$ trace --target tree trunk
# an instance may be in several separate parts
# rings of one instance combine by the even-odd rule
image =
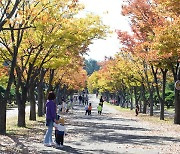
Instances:
[[[56,100],[57,104],[61,104],[61,98],[60,85],[58,84],[56,96]]]
[[[143,64],[144,70],[145,79],[144,77],[143,79],[142,77],[143,81],[144,79],[147,84],[148,91],[150,95],[149,98],[150,112],[150,116],[153,116],[153,104],[154,106],[153,99],[153,84],[149,81],[148,72],[148,68],[146,63],[145,60]]]
[[[130,89],[130,93],[131,97],[130,95],[130,102],[131,100],[130,105],[130,109],[133,110],[133,91],[134,90]]]
[[[163,79],[162,92],[162,97],[161,101],[162,99],[160,106],[161,104],[160,109],[160,120],[164,120],[164,110],[165,100],[165,96],[166,82],[166,75],[168,70],[166,68],[165,70],[161,69],[161,71],[163,75]]]
[[[175,111],[174,124],[180,124],[180,91],[175,89]]]
[[[25,127],[26,126],[25,119],[25,105],[24,101],[18,100],[21,101],[17,103],[19,104],[18,107],[18,126],[21,127]]]
[[[52,82],[54,77],[54,71],[56,70],[52,69],[50,71],[49,81],[48,85],[47,96],[49,92],[53,90]]]
[[[138,100],[137,87],[135,85],[134,90],[135,101],[135,105],[138,105]]]
[[[109,103],[109,92],[106,91],[105,94],[107,103],[108,101]]]
[[[127,95],[127,101],[126,99],[127,105],[126,103],[126,108],[129,108],[129,101],[130,103],[129,99],[129,95],[131,94],[127,93],[128,97]]]
[[[43,84],[44,78],[46,71],[42,69],[40,75],[40,80],[38,84],[38,116],[41,117],[44,115],[44,104],[43,93],[44,95]]]
[[[4,99],[3,98],[2,94],[0,92],[0,110],[1,108],[0,117],[0,134],[2,135],[6,134],[6,103]]]
[[[43,84],[41,81],[38,86],[38,116],[41,117],[43,116],[44,112],[44,106],[43,103],[44,105],[43,96],[43,92],[44,94],[43,88]]]
[[[1,93],[0,96],[0,110],[1,108],[0,117],[0,134],[2,135],[6,134],[6,108],[7,102],[9,99],[9,97],[11,86],[14,80],[14,69],[16,65],[17,58],[18,48],[16,47],[14,47],[14,51],[12,60],[11,64],[10,69],[9,77],[6,89],[4,94],[4,98]]]
[[[153,116],[153,105],[154,107],[153,98],[153,91],[152,88],[149,92],[150,94],[149,98],[150,106],[150,116]]]
[[[22,96],[21,95],[18,91],[18,93],[16,93],[16,99],[18,106],[18,126],[21,127],[25,127],[26,126],[25,119],[25,105],[27,97],[27,90],[26,92],[25,87],[22,91]],[[22,99],[20,98],[22,97]]]
[[[34,92],[35,90],[35,86],[33,82],[30,86],[29,92],[30,100],[30,115],[29,120],[37,121],[36,120],[36,104]]]
[[[180,124],[180,90],[177,90],[175,87],[175,111],[174,124]],[[180,64],[179,66],[180,63],[177,63],[176,72],[176,73],[173,72],[175,82],[179,80],[180,80]]]
[[[155,71],[153,66],[151,66],[154,78],[154,82],[156,83],[156,90],[160,105],[160,120],[164,120],[164,110],[165,98],[165,94],[166,80],[166,75],[168,70],[167,69],[163,70],[161,67],[161,71],[163,75],[163,79],[162,90],[162,97],[160,96],[160,92],[158,84],[158,80],[157,75],[158,71],[157,67]]]

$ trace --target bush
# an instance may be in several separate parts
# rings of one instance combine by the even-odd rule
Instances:
[[[168,90],[167,92],[166,90],[165,96],[165,100],[167,108],[171,107],[169,106],[174,106],[174,95],[175,97],[174,91]]]

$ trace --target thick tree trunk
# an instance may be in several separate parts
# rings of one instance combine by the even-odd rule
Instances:
[[[38,116],[41,117],[44,115],[44,108],[43,105],[44,107],[43,103],[44,105],[43,96],[43,83],[39,83],[38,88]]]
[[[22,91],[22,98],[21,100],[21,95],[19,92],[18,96],[16,92],[17,97],[16,95],[16,99],[18,106],[18,124],[16,124],[20,127],[25,127],[26,126],[25,119],[25,105],[27,97],[25,96],[25,92],[27,94],[25,90],[23,93]]]
[[[38,84],[38,116],[41,117],[44,115],[44,101],[43,97],[44,93],[43,86],[44,77],[46,73],[46,71],[42,69],[40,75],[40,80]]]
[[[0,117],[0,134],[2,135],[6,134],[6,108],[7,102],[9,99],[9,97],[11,86],[14,80],[14,69],[16,65],[16,64],[18,49],[17,47],[14,47],[14,51],[12,60],[10,70],[8,82],[5,92],[4,97],[3,97],[1,93],[0,95],[0,110],[1,108]]]
[[[18,107],[18,126],[21,127],[25,127],[26,126],[25,119],[25,105],[24,101],[18,100],[21,101],[17,103],[19,104]]]
[[[175,111],[174,124],[180,124],[180,91],[179,90],[175,90]]]
[[[25,118],[25,106],[27,98],[27,89],[28,91],[27,87],[25,87],[24,88],[23,83],[20,82],[21,79],[19,75],[18,78],[18,84],[16,84],[16,101],[18,105],[18,121],[17,125],[20,127],[26,127]],[[19,91],[20,83],[21,83],[22,92]]]
[[[175,87],[175,111],[174,124],[180,124],[180,90],[177,90]],[[180,64],[179,66],[180,63],[177,63],[176,76],[175,73],[173,73],[175,82],[179,80],[180,80]]]
[[[0,115],[0,134],[2,135],[6,134],[6,103],[1,94],[0,95],[0,110],[1,108]]]

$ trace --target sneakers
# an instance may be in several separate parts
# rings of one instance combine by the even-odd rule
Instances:
[[[44,143],[44,146],[51,147],[51,144],[47,143]]]
[[[57,143],[56,147],[59,148],[63,148],[63,145],[58,145]]]
[[[53,142],[52,141],[51,146],[56,146],[56,144],[57,143]]]
[[[60,148],[63,148],[63,145],[59,145]]]
[[[56,143],[54,142],[50,143],[44,143],[44,146],[51,147],[52,146],[56,146]]]
[[[44,143],[44,146],[49,147],[53,147],[51,146],[59,148],[63,148],[63,145],[58,145],[57,143],[53,142],[51,144],[49,143]]]

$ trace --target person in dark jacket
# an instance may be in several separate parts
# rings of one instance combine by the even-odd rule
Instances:
[[[100,98],[100,103],[103,108],[103,103],[104,101],[102,95]]]
[[[48,99],[46,103],[46,125],[48,128],[45,135],[44,140],[44,145],[47,146],[51,146],[55,144],[53,143],[52,139],[53,123],[56,122],[56,105],[54,101],[56,97],[54,93],[55,92],[50,91],[52,92],[49,92],[48,97]]]

